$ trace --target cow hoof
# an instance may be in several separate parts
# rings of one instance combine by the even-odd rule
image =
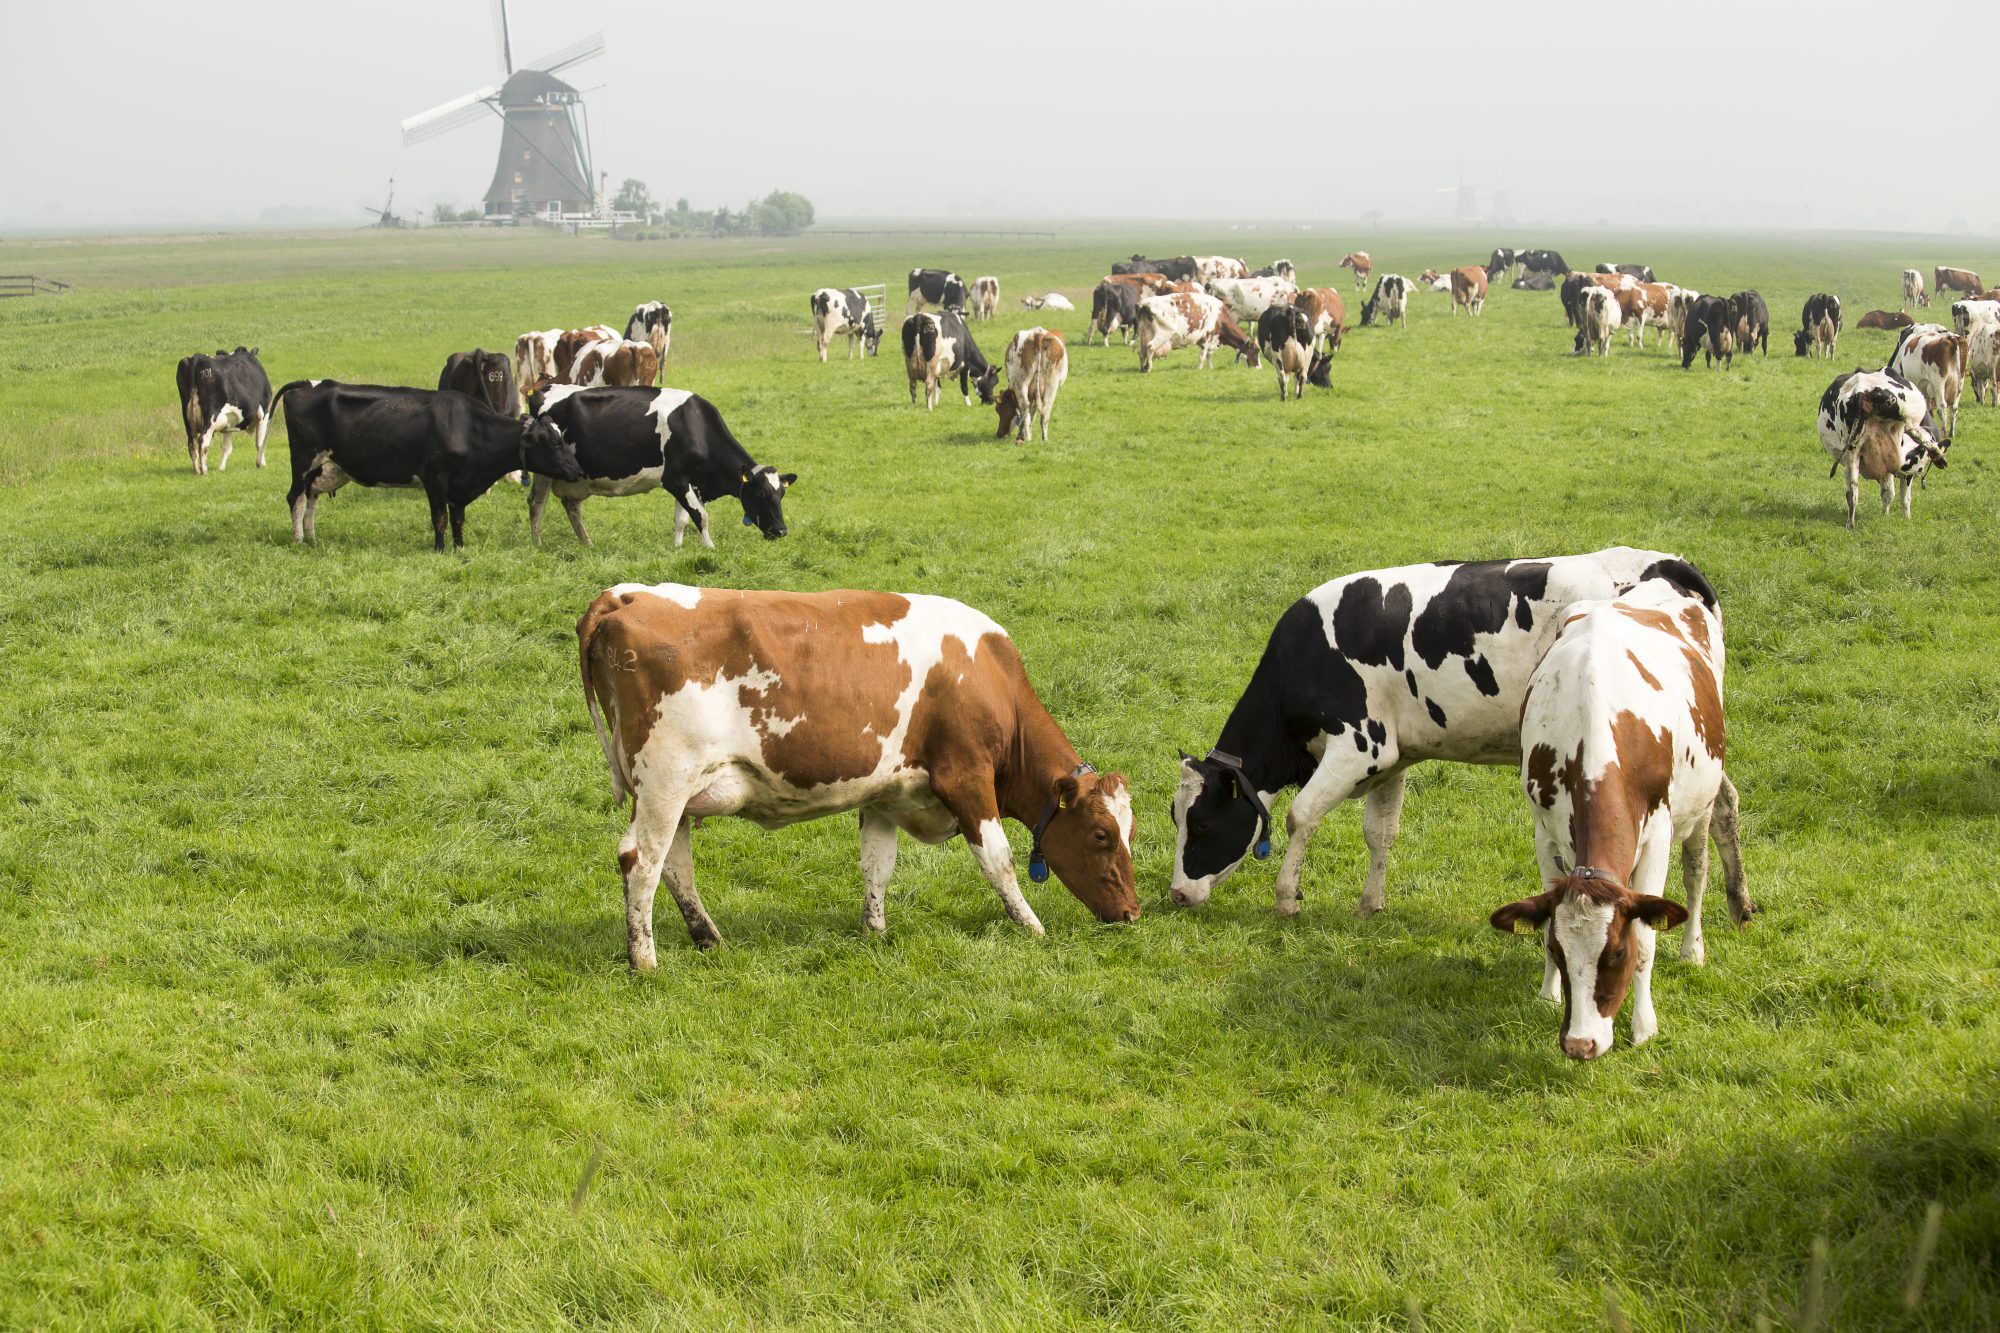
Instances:
[[[1747,900],[1740,905],[1730,904],[1730,914],[1735,924],[1740,927],[1749,923],[1759,912],[1757,905],[1753,902]]]
[[[629,966],[633,972],[649,973],[655,971],[657,967],[656,958],[650,954],[643,956],[633,956],[629,958]]]
[[[711,933],[693,934],[692,940],[700,952],[707,953],[721,947],[722,941],[718,934]]]

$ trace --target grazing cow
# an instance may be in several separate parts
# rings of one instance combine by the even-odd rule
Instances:
[[[693,521],[702,546],[714,550],[708,507],[724,497],[735,498],[743,508],[743,522],[773,541],[788,534],[781,501],[798,477],[755,462],[709,401],[683,390],[642,386],[582,389],[558,385],[537,396],[533,404],[537,419],[549,421],[572,447],[579,475],[567,478],[537,477],[529,494],[530,539],[539,546],[543,513],[551,492],[560,499],[579,543],[592,545],[581,516],[583,501],[593,496],[625,496],[662,489],[674,503],[674,547],[681,547],[687,523]]]
[[[1255,278],[1264,277],[1281,277],[1296,283],[1296,268],[1290,259],[1279,258],[1271,264],[1250,272],[1247,276]]]
[[[219,349],[214,355],[197,354],[180,359],[177,368],[177,395],[193,472],[199,477],[208,474],[207,456],[214,433],[223,433],[223,448],[216,470],[224,471],[233,449],[233,436],[239,430],[254,430],[257,467],[265,466],[266,440],[274,400],[271,386],[258,358],[260,349],[238,346],[233,353]]]
[[[1614,291],[1637,286],[1637,279],[1624,275],[1606,275],[1572,272],[1565,275],[1561,288],[1561,300],[1567,322],[1574,327],[1580,324],[1582,293],[1593,285]]]
[[[1676,287],[1672,289],[1668,302],[1667,329],[1672,345],[1679,349],[1684,345],[1689,312],[1703,295],[1698,291]]]
[[[1138,303],[1148,292],[1137,284],[1114,277],[1102,280],[1093,291],[1090,322],[1086,333],[1086,346],[1091,345],[1097,335],[1102,333],[1108,346],[1111,333],[1122,329],[1125,333],[1125,341],[1129,346],[1138,318]],[[1119,275],[1125,277],[1138,275]]]
[[[1025,443],[1033,433],[1036,418],[1040,419],[1042,440],[1046,442],[1055,399],[1067,377],[1066,347],[1060,333],[1040,327],[1018,331],[1009,344],[1003,359],[1010,387],[997,397],[998,427],[996,438],[1003,438],[1013,429],[1017,442]]]
[[[1953,331],[1969,337],[1979,326],[2000,321],[2000,301],[1985,299],[1969,299],[1952,303],[1950,308]]]
[[[293,478],[287,497],[296,543],[314,539],[317,503],[351,481],[367,487],[423,487],[429,501],[435,549],[443,552],[447,517],[454,546],[463,548],[464,508],[510,471],[523,470],[571,481],[582,478],[574,449],[548,421],[518,419],[459,393],[410,388],[346,384],[324,381],[292,381],[278,391],[273,404],[285,404]]]
[[[1263,312],[1275,305],[1288,304],[1297,291],[1297,286],[1288,279],[1277,277],[1259,278],[1237,277],[1224,277],[1210,280],[1205,283],[1208,294],[1224,302],[1238,322],[1245,325],[1254,325]]]
[[[558,378],[555,366],[555,347],[565,331],[561,329],[524,332],[516,339],[514,365],[517,396],[516,414],[525,413],[532,386],[542,381],[555,382]]]
[[[497,413],[516,415],[520,400],[507,357],[501,353],[475,349],[474,351],[453,353],[447,360],[439,378],[438,390],[458,392],[482,402]]]
[[[1893,330],[1910,328],[1914,322],[1911,316],[1902,311],[1887,311],[1878,309],[1867,312],[1857,323],[1857,327],[1863,329],[1880,329]]]
[[[1703,352],[1705,368],[1720,362],[1727,368],[1732,364],[1738,318],[1731,299],[1700,295],[1687,310],[1681,345],[1683,370],[1690,368],[1697,350]]]
[[[1345,313],[1344,300],[1335,289],[1327,287],[1301,289],[1293,298],[1292,305],[1303,313],[1310,323],[1315,340],[1323,340],[1327,351],[1331,353],[1338,350],[1342,342]]]
[[[672,311],[664,302],[650,301],[637,306],[628,321],[624,336],[629,341],[646,342],[652,347],[658,369],[656,379],[663,383],[671,339]]]
[[[1222,302],[1206,294],[1188,292],[1141,298],[1136,326],[1140,372],[1149,372],[1154,361],[1176,348],[1194,346],[1200,349],[1199,368],[1206,369],[1218,344],[1228,347],[1247,360],[1253,368],[1260,363],[1255,343],[1246,336]]]
[[[1768,342],[1770,319],[1768,307],[1763,297],[1753,289],[1733,293],[1729,300],[1735,319],[1736,345],[1747,354],[1761,345],[1763,355],[1768,356]]]
[[[957,274],[948,270],[927,268],[917,268],[910,271],[908,278],[908,300],[906,306],[906,316],[921,310],[927,305],[963,311],[968,302],[968,290]]]
[[[1713,606],[1715,595],[1702,575],[1678,555],[1620,547],[1582,555],[1533,560],[1434,563],[1352,574],[1326,583],[1297,601],[1279,619],[1260,662],[1206,759],[1184,756],[1173,811],[1177,835],[1171,896],[1182,906],[1200,902],[1249,855],[1269,856],[1271,801],[1296,785],[1275,899],[1280,913],[1296,914],[1308,838],[1324,817],[1345,800],[1366,795],[1363,831],[1371,862],[1359,909],[1367,915],[1383,908],[1387,858],[1400,824],[1405,769],[1427,759],[1514,765],[1522,756],[1520,723],[1528,681],[1572,602],[1616,596],[1645,579],[1665,576]]]
[[[1033,310],[1045,308],[1067,311],[1073,311],[1075,307],[1069,299],[1058,293],[1048,293],[1043,295],[1023,297],[1022,303],[1026,309]]]
[[[1608,288],[1592,286],[1584,291],[1581,298],[1579,327],[1580,351],[1607,357],[1612,336],[1624,320],[1617,294]]]
[[[831,339],[843,333],[847,334],[848,356],[852,360],[859,342],[864,356],[878,355],[882,330],[877,324],[873,310],[864,296],[855,288],[841,289],[823,288],[813,294],[810,305],[813,316],[817,352],[822,363],[826,362]]]
[[[577,625],[580,666],[587,707],[607,760],[615,799],[632,798],[631,822],[617,855],[624,888],[630,966],[641,971],[656,967],[652,905],[663,872],[696,946],[711,949],[722,941],[695,888],[691,837],[696,821],[734,814],[769,829],[859,809],[865,929],[884,931],[884,895],[895,864],[898,828],[931,845],[962,835],[1012,920],[1039,937],[1044,929],[1020,890],[1003,818],[1032,829],[1029,877],[1039,884],[1051,870],[1102,922],[1130,922],[1140,916],[1131,857],[1133,818],[1126,781],[1085,764],[1039,700],[1007,631],[971,607],[941,597],[864,591],[805,593],[619,584],[598,595]]]
[[[1357,292],[1365,287],[1372,272],[1372,260],[1366,251],[1347,253],[1337,266],[1350,269],[1354,272]]]
[[[1905,269],[1902,274],[1903,298],[1906,305],[1915,304],[1921,307],[1928,307],[1930,300],[1921,272],[1915,269]]]
[[[1886,369],[1915,384],[1942,426],[1942,434],[1947,440],[1955,436],[1962,389],[1968,368],[1969,337],[1937,329],[1927,331],[1920,326],[1904,332]]]
[[[918,385],[923,385],[926,410],[933,410],[939,398],[941,382],[957,374],[965,404],[970,407],[975,386],[982,404],[991,404],[999,370],[989,364],[974,341],[961,312],[949,306],[937,314],[921,313],[907,317],[902,327],[901,336],[912,404],[917,401]]]
[[[1516,266],[1518,258],[1515,249],[1499,247],[1493,250],[1485,269],[1489,281],[1496,281],[1504,274],[1510,273]]]
[[[1375,289],[1361,311],[1360,323],[1363,327],[1373,325],[1379,316],[1385,323],[1399,324],[1407,328],[1407,301],[1413,289],[1411,279],[1392,273],[1383,276],[1377,283]]]
[[[1691,965],[1706,961],[1701,925],[1711,835],[1721,855],[1731,917],[1740,925],[1754,914],[1740,862],[1738,795],[1725,773],[1724,646],[1719,609],[1665,580],[1650,580],[1615,599],[1572,604],[1554,643],[1530,676],[1521,725],[1523,787],[1533,809],[1542,892],[1495,910],[1489,924],[1504,932],[1542,933],[1545,965],[1542,997],[1564,1005],[1559,1042],[1564,1055],[1587,1061],[1611,1049],[1615,1015],[1632,994],[1631,1044],[1644,1045],[1658,1030],[1651,990],[1657,931],[1687,923],[1680,954]],[[1679,846],[1686,907],[1662,897],[1675,845]]]
[[[1488,288],[1488,282],[1485,270],[1476,264],[1454,268],[1449,275],[1453,316],[1464,306],[1472,316],[1480,316]]]
[[[997,278],[989,275],[976,278],[972,284],[970,313],[975,319],[990,320],[994,317],[1000,297],[1000,286]]]
[[[1802,310],[1802,328],[1795,333],[1795,354],[1800,357],[1822,354],[1830,360],[1836,355],[1837,340],[1842,328],[1842,312],[1839,297],[1826,293],[1818,293],[1808,298]]]
[[[1156,274],[1174,281],[1199,282],[1197,262],[1195,256],[1182,256],[1159,260],[1149,260],[1135,254],[1129,260],[1112,264],[1110,271],[1112,275],[1142,274]]]
[[[1564,274],[1571,271],[1560,253],[1552,250],[1541,249],[1537,250],[1524,250],[1517,253],[1517,259],[1524,273]]]
[[[576,363],[584,348],[596,342],[618,342],[622,340],[618,332],[605,324],[564,331],[556,340],[553,353],[554,379],[559,383],[572,383]]]
[[[1330,388],[1330,355],[1318,349],[1311,319],[1295,305],[1271,306],[1261,313],[1257,323],[1257,341],[1261,356],[1270,360],[1277,373],[1281,402],[1287,399],[1289,386],[1294,390],[1301,401],[1307,380],[1319,387]]]
[[[2000,323],[1983,323],[1974,329],[1968,340],[1968,365],[1972,391],[1976,401],[1992,406],[2000,406]]]
[[[1977,295],[1981,290],[1983,285],[1978,274],[1969,270],[1936,265],[1933,275],[1933,289],[1940,295],[1948,290],[1963,292],[1969,295]]]
[[[1601,275],[1620,275],[1629,276],[1643,283],[1653,283],[1657,281],[1652,269],[1645,265],[1599,263],[1594,271]]]
[[[1855,527],[1859,482],[1862,477],[1879,482],[1883,513],[1888,514],[1896,489],[1901,486],[1905,518],[1910,518],[1911,491],[1932,466],[1944,468],[1950,440],[1938,440],[1932,430],[1927,401],[1914,383],[1893,372],[1856,370],[1837,377],[1821,396],[1817,421],[1819,436],[1833,464],[1833,475],[1846,468],[1846,527]]]
[[[1514,290],[1539,291],[1549,291],[1554,289],[1556,285],[1554,275],[1546,273],[1524,274],[1514,280],[1511,285]]]
[[[657,381],[659,369],[655,350],[649,342],[621,340],[590,343],[580,351],[571,372],[570,383],[580,387],[616,386],[621,387],[653,385]]]
[[[1219,256],[1193,256],[1195,267],[1195,280],[1207,286],[1221,279],[1241,279],[1249,277],[1249,268],[1241,259]]]

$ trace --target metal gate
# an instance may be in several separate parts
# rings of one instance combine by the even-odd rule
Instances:
[[[864,297],[875,320],[875,327],[887,333],[891,326],[888,320],[888,308],[886,300],[886,283],[859,285],[853,289]]]

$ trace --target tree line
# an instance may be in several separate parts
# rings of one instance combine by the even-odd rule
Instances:
[[[628,177],[613,200],[614,210],[637,214],[649,225],[662,226],[675,235],[791,236],[799,234],[814,224],[815,212],[811,201],[798,193],[774,190],[763,198],[750,200],[739,210],[722,207],[712,211],[693,209],[687,197],[678,198],[670,209],[653,200],[645,182]]]

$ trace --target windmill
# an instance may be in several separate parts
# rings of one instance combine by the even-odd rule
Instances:
[[[482,88],[402,121],[404,146],[413,145],[494,114],[504,122],[496,170],[484,198],[488,219],[507,219],[524,214],[550,215],[593,211],[596,205],[587,118],[581,92],[555,75],[603,53],[605,46],[601,31],[516,68],[505,0],[493,0],[498,58],[505,77],[503,84]]]
[[[389,181],[384,206],[380,209],[364,206],[364,210],[376,214],[377,222],[367,225],[371,227],[390,228],[400,228],[405,225],[404,220],[392,212],[394,183],[393,176]]]
[[[1455,186],[1440,187],[1435,193],[1442,194],[1454,194],[1456,198],[1454,220],[1462,223],[1476,221],[1478,214],[1476,188],[1465,184],[1461,175],[1461,183]]]

